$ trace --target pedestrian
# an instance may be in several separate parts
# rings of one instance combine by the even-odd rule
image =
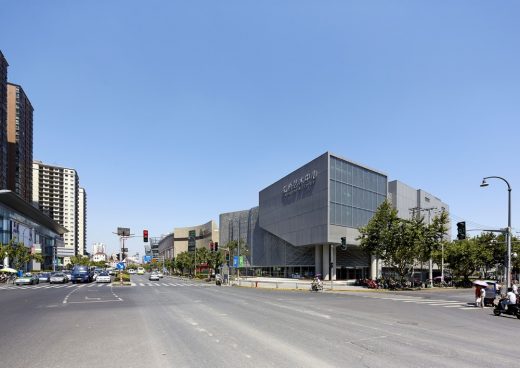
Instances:
[[[480,307],[483,308],[485,303],[486,291],[486,290],[483,286],[480,291]]]
[[[475,294],[475,305],[477,308],[480,304],[481,294],[481,287],[480,285],[476,285]]]
[[[514,280],[514,282],[512,286],[512,290],[514,294],[518,296],[519,295],[518,290],[518,281],[516,280]]]

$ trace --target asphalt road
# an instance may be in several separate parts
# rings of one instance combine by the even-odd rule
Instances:
[[[145,276],[132,276],[133,286],[120,287],[101,284],[72,285],[0,286],[0,366],[5,367],[196,367],[493,367],[517,366],[519,352],[520,320],[507,316],[495,317],[490,308],[480,309],[471,306],[472,290],[450,290],[394,293],[386,292],[354,292],[320,293],[227,287],[166,277],[157,282],[149,282]]]

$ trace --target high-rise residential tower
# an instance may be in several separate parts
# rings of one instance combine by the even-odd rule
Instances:
[[[87,211],[86,213],[87,205],[87,194],[84,188],[79,188],[78,199],[78,218],[79,216],[78,223],[78,255],[86,256],[88,254],[87,245]]]
[[[7,154],[8,150],[7,145],[7,75],[8,63],[1,51],[0,52],[0,189],[7,189],[7,171],[8,159]]]
[[[33,108],[30,101],[21,86],[11,83],[7,83],[7,130],[8,152],[8,163],[7,188],[15,193],[29,203],[32,201],[32,172],[33,150]]]
[[[84,246],[79,241],[80,222],[79,207],[79,178],[76,170],[72,169],[45,164],[36,160],[33,164],[33,202],[42,211],[68,230],[64,235],[64,239],[65,247],[73,249],[75,255],[82,254],[79,248]]]

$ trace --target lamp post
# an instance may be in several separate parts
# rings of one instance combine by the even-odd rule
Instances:
[[[493,178],[495,179],[499,179],[505,182],[508,188],[508,217],[507,238],[507,242],[506,265],[506,284],[507,288],[511,287],[511,191],[511,187],[508,181],[502,177],[496,176],[490,176],[488,177],[484,177],[480,186],[485,187],[489,185],[485,180]]]

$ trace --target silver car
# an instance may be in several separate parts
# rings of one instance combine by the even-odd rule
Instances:
[[[159,281],[160,279],[159,275],[156,273],[152,273],[151,275],[150,273],[149,280],[152,281]]]
[[[37,275],[34,275],[30,273],[27,273],[22,276],[15,279],[15,284],[18,285],[30,285],[39,284],[39,280]]]
[[[63,284],[68,282],[68,280],[67,276],[63,273],[57,272],[58,273],[53,273],[50,278],[50,284],[57,283],[61,283]]]

